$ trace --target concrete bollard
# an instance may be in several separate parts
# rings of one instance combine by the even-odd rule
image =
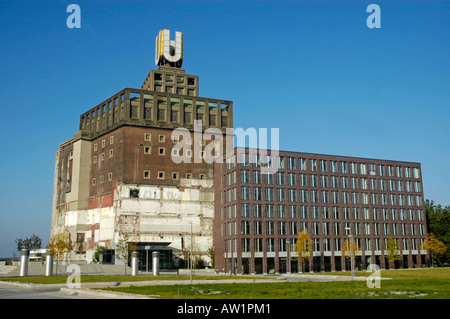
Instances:
[[[45,276],[52,276],[53,274],[53,254],[50,253],[50,251],[47,251],[46,254],[46,259],[45,261],[46,265],[45,272]]]
[[[27,249],[22,249],[21,251],[21,255],[20,272],[20,276],[27,276],[28,274],[28,270],[29,254],[29,250]]]
[[[138,253],[135,251],[133,251],[131,257],[131,274],[132,276],[136,276],[138,273]]]
[[[153,276],[158,276],[159,274],[159,252],[155,251],[152,254],[152,258],[153,258],[152,262],[153,270]]]

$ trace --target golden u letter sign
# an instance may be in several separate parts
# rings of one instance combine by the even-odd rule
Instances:
[[[168,64],[180,68],[182,64],[183,58],[183,35],[181,32],[175,31],[175,40],[170,40],[170,30],[165,29],[160,31],[156,38],[155,65],[164,65]]]

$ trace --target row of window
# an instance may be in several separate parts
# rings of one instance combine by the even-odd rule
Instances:
[[[395,206],[422,206],[422,195],[410,195],[386,193],[373,193],[359,192],[316,190],[290,189],[265,187],[267,188],[242,186],[240,191],[240,200],[268,201],[309,203],[338,204],[370,205]],[[223,192],[222,203],[229,203],[237,200],[236,195],[236,187]]]
[[[332,223],[328,222],[290,222],[280,221],[276,222],[272,221],[250,221],[244,220],[240,222],[240,229],[237,229],[238,225],[236,221],[223,224],[223,236],[248,235],[288,235],[295,236],[302,231],[306,231],[312,235],[334,236],[349,235],[351,222],[336,222]],[[405,236],[415,236],[417,235],[426,236],[424,224],[416,224],[412,223],[408,224],[404,223],[399,224],[395,223],[360,223],[354,222],[352,230],[352,235],[379,236],[396,236],[400,235]]]
[[[268,204],[264,205],[258,204],[253,204],[253,215],[250,211],[252,205],[243,203],[240,208],[240,217],[249,218],[252,216],[255,218],[275,218],[275,213],[277,218],[304,219],[317,219],[321,218],[326,220],[331,218],[335,220],[348,220],[352,219],[357,220],[361,219],[368,220],[390,220],[394,221],[398,220],[403,221],[407,220],[412,221],[416,220],[421,221],[425,220],[422,208],[417,210],[411,209],[398,209],[394,208],[388,209],[384,208],[380,209],[376,208],[364,208],[360,209],[356,207],[351,208],[347,207],[334,207],[323,206],[319,208],[319,206],[302,206],[298,207],[295,205],[280,205]],[[238,213],[237,210],[237,205],[231,205],[222,209],[222,220],[236,218]]]
[[[165,180],[166,176],[164,171],[159,171],[157,172],[156,173],[156,179],[161,180]],[[143,178],[146,179],[150,179],[151,177],[151,171],[147,170],[143,170]],[[177,180],[180,178],[180,174],[177,172],[172,172],[171,175],[171,179],[173,180]],[[184,178],[189,179],[193,177],[192,173],[186,173],[184,177]],[[104,183],[105,180],[103,175],[102,175],[100,176],[99,177],[99,182],[100,184]],[[92,184],[94,187],[97,183],[97,178],[92,178]],[[207,175],[203,174],[199,174],[199,179],[205,179]],[[108,181],[112,181],[112,173],[108,173]]]
[[[380,164],[371,164],[331,160],[322,160],[301,158],[285,156],[278,156],[274,157],[270,155],[265,155],[262,162],[260,154],[252,154],[250,162],[250,154],[240,153],[238,159],[241,166],[250,166],[250,164],[254,167],[275,167],[278,169],[282,169],[306,171],[315,171],[337,173],[348,174],[346,173],[365,175],[377,176],[402,177],[409,178],[413,177],[417,179],[420,178],[419,168],[406,166],[399,166]],[[236,166],[232,159],[226,162],[228,169]]]
[[[294,248],[296,244],[296,238],[278,238],[277,240],[274,238],[242,238],[240,241],[240,250],[243,252],[251,252],[252,250],[255,252],[287,252],[288,250],[293,254],[295,254]],[[312,241],[313,252],[327,251],[341,251],[344,244],[344,239],[338,238],[331,239],[329,238],[314,238]],[[387,245],[387,239],[373,238],[367,238],[363,239],[359,238],[355,238],[356,244],[363,251],[382,250],[381,244],[383,243],[383,250]],[[422,238],[417,239],[415,238],[402,238],[397,240],[402,250],[419,250],[424,241]],[[237,239],[229,239],[226,244],[228,253],[235,252],[237,251]],[[278,246],[274,246],[276,242]],[[251,246],[253,242],[253,248]]]
[[[264,177],[264,184],[269,185],[294,186],[298,185],[302,187],[310,187],[354,189],[360,189],[364,190],[368,189],[375,190],[403,191],[412,192],[414,187],[414,192],[421,192],[421,181],[400,180],[368,178],[362,177],[351,177],[330,175],[302,174],[278,172],[274,174],[263,174],[259,171],[253,171],[251,180],[250,175],[250,171],[246,170],[241,170],[240,178],[240,182],[246,184],[263,184],[263,175]],[[230,186],[236,183],[236,171],[227,174],[224,182],[224,186]]]

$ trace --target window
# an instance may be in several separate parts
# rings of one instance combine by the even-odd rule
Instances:
[[[161,133],[158,138],[159,142],[163,143],[164,141],[165,143],[165,135],[161,135]]]
[[[385,175],[384,166],[384,165],[379,164],[378,166],[378,170],[379,176],[383,176]]]
[[[204,175],[206,174],[200,174],[199,177],[201,180],[204,180],[206,176]]]
[[[313,203],[317,203],[318,201],[318,191],[313,190],[312,192],[311,190],[311,202]]]
[[[130,198],[139,198],[139,189],[130,189]]]
[[[366,175],[367,173],[367,169],[366,164],[362,163],[360,163],[360,174],[362,175]]]
[[[157,177],[158,175],[157,179],[162,180],[166,179],[165,178],[165,172],[161,171],[159,171]]]
[[[102,140],[102,147],[103,149],[106,145],[106,144],[105,140]]]
[[[273,201],[274,199],[273,188],[271,188],[267,187],[269,188],[265,188],[265,200],[268,201]]]
[[[261,173],[262,172],[254,170],[256,171],[253,171],[253,183],[257,184],[261,184]]]
[[[289,189],[288,192],[288,198],[289,202],[296,202],[297,198],[296,200],[296,190],[294,189]]]
[[[241,217],[250,217],[250,204],[244,203],[245,204],[241,204]]]
[[[320,167],[320,171],[323,172],[327,172],[327,161],[325,160],[320,160],[319,163]]]
[[[346,172],[347,174],[347,162],[340,162],[340,169],[341,173],[345,174]]]
[[[262,200],[262,188],[260,187],[254,187],[253,190],[254,191],[253,194],[254,194],[253,199],[256,200]]]
[[[299,201],[305,203],[303,202],[307,202],[307,190],[299,190]]]
[[[337,171],[337,161],[330,161],[330,170],[332,173],[336,173]]]
[[[317,175],[310,175],[310,186],[312,187],[316,187],[318,186],[317,179]]]
[[[297,206],[293,205],[290,205],[289,208],[289,218],[292,218],[293,219],[297,218]],[[297,233],[293,233],[291,234],[295,234]]]
[[[374,164],[369,164],[369,175],[373,176],[376,175],[376,165]]]
[[[172,180],[178,180],[179,176],[178,172],[172,172]]]
[[[104,177],[102,174],[100,177],[100,183],[101,185],[104,181]]]
[[[309,162],[310,171],[317,171],[317,161],[314,159],[310,159]]]
[[[304,219],[308,218],[308,207],[306,206],[300,206],[300,216],[303,220]]]
[[[405,177],[407,178],[411,178],[411,171],[410,167],[405,167]]]
[[[285,189],[281,188],[278,188],[277,191],[277,201],[285,201]]]
[[[244,235],[249,235],[250,233],[250,222],[246,220],[242,221],[241,222],[241,234]]]
[[[150,179],[150,171],[146,170],[144,170],[143,174],[143,178],[146,179]]]
[[[327,188],[328,186],[328,176],[324,175],[321,175],[320,177],[321,183],[321,187],[323,188]]]
[[[302,186],[307,186],[307,175],[305,174],[299,174],[299,185]]]
[[[253,213],[254,217],[258,218],[262,217],[262,205],[260,204],[254,204],[253,209]]]
[[[360,186],[362,190],[366,190],[368,189],[367,178],[360,178]]]
[[[353,174],[357,174],[357,163],[351,162],[350,165],[350,173]]]
[[[251,173],[247,170],[241,170],[241,183],[249,183],[250,179],[249,174]]]
[[[160,147],[159,149],[158,147],[158,154],[161,155],[165,155],[165,148],[164,147]]]
[[[151,154],[151,146],[145,146],[144,149],[144,154]]]
[[[280,218],[285,218],[286,216],[286,206],[284,205],[277,205],[277,217]]]
[[[285,176],[283,172],[277,172],[276,175],[276,179],[277,185],[284,185],[285,183]]]
[[[95,143],[94,146],[94,151],[97,151],[98,147],[97,143]]]
[[[108,175],[108,181],[112,181],[112,173],[111,171]]]
[[[293,186],[296,185],[296,178],[295,180],[296,174],[294,173],[288,173],[288,184],[289,186]]]
[[[151,133],[145,133],[144,136],[144,140],[147,141],[151,141]]]
[[[250,188],[246,186],[242,187],[241,188],[241,200],[249,200],[250,198]]]
[[[274,223],[273,221],[269,221],[267,222],[266,223],[266,235],[273,235],[275,234]],[[268,251],[270,251],[269,249]]]
[[[113,157],[113,150],[112,148],[109,152],[109,158]]]
[[[287,157],[287,169],[292,170],[296,169],[295,168],[295,158],[293,157]]]
[[[273,218],[274,216],[274,208],[273,204],[266,204],[265,209],[266,214],[266,218]]]
[[[334,188],[338,188],[338,177],[336,176],[331,176],[331,187]]]
[[[111,136],[110,139],[110,144],[111,146],[114,142],[114,136]]]
[[[302,158],[299,158],[299,170],[306,170],[306,159]]]

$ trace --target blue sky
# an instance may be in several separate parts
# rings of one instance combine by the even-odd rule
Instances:
[[[184,68],[187,73],[200,75],[200,96],[233,100],[235,127],[280,128],[280,150],[421,162],[425,197],[443,205],[450,205],[450,18],[450,1],[273,1],[136,1],[4,1],[0,3],[0,109],[2,114],[0,172],[0,256],[11,256],[15,248],[14,240],[36,233],[47,243],[49,238],[53,187],[54,159],[59,143],[71,138],[78,128],[79,115],[125,87],[139,88],[154,63],[154,42],[159,30],[165,28],[184,33]],[[73,2],[81,7],[81,29],[68,29],[66,7]],[[368,29],[366,7],[373,2],[381,7],[381,29]]]

